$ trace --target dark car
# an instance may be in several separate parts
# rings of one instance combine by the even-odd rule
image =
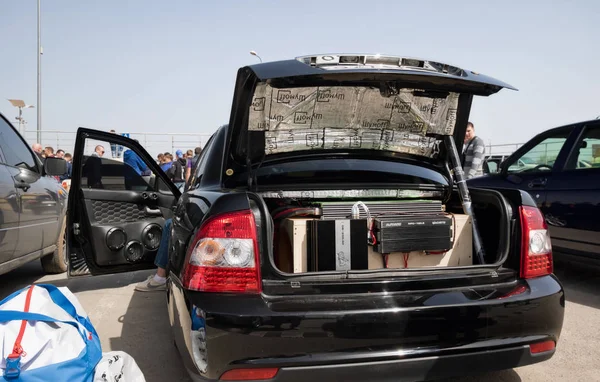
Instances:
[[[48,273],[61,273],[67,270],[65,247],[65,217],[67,193],[53,176],[66,174],[66,163],[63,159],[49,158],[42,163],[21,136],[5,117],[0,114],[0,275],[31,261],[40,259],[44,270]]]
[[[600,120],[591,120],[548,130],[534,137],[503,162],[499,173],[469,180],[469,187],[500,188],[510,188],[523,190],[531,195],[542,212],[549,227],[554,252],[561,258],[598,265],[600,262]]]
[[[175,343],[193,380],[346,381],[413,381],[527,365],[546,360],[553,356],[563,323],[565,293],[552,271],[552,253],[545,223],[531,196],[520,190],[465,189],[458,163],[473,95],[490,96],[508,85],[480,74],[436,62],[375,55],[344,56],[324,55],[243,67],[238,72],[229,124],[220,127],[207,143],[182,195],[138,143],[112,134],[80,128],[77,137],[68,215],[70,275],[97,275],[152,268],[165,220],[171,218],[167,291],[168,312]],[[98,141],[118,144],[135,151],[154,173],[148,182],[137,179],[138,189],[128,186],[125,166],[121,175],[111,167],[112,188],[89,186],[90,173],[103,184],[105,166],[88,163],[85,148]]]

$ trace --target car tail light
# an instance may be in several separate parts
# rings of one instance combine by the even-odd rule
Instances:
[[[220,380],[235,381],[265,380],[274,378],[278,371],[278,368],[257,368],[253,369],[247,368],[245,369],[236,369],[230,370],[226,372],[221,376]]]
[[[547,225],[542,214],[538,208],[527,206],[521,206],[520,208],[522,231],[521,264],[521,278],[532,278],[551,274],[553,270],[552,247]]]
[[[554,349],[556,345],[554,341],[550,340],[544,342],[532,344],[530,346],[530,350],[531,354],[535,354],[550,351]]]
[[[217,292],[260,293],[261,289],[259,266],[259,254],[255,221],[251,210],[243,210],[219,215],[209,218],[199,229],[188,252],[188,262],[185,268],[182,282],[185,288],[198,291]]]

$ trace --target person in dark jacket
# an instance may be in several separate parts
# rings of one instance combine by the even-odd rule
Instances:
[[[175,184],[180,190],[184,190],[185,182],[186,160],[182,150],[176,150],[176,159],[171,167],[167,173],[169,177]]]
[[[69,152],[64,155],[64,159],[67,163],[67,171],[64,175],[60,177],[60,180],[61,182],[68,179],[71,179],[72,173],[72,156]]]
[[[83,173],[87,178],[87,184],[88,188],[101,189],[105,188],[102,182],[102,158],[105,153],[105,148],[101,145],[97,145],[94,151],[91,155],[87,160],[83,168]]]

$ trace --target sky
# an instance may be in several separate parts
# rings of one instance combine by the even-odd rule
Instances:
[[[521,143],[549,128],[600,116],[600,22],[600,1],[504,1],[491,5],[478,1],[352,1],[222,1],[178,0],[169,1],[131,0],[41,0],[42,18],[42,130],[76,131],[78,126],[123,132],[177,133],[210,134],[229,120],[236,71],[242,66],[258,62],[248,51],[255,50],[266,62],[319,53],[358,52],[387,54],[431,59],[489,75],[515,86],[519,91],[504,90],[493,96],[475,98],[470,118],[486,144]],[[14,97],[36,105],[36,0],[1,0],[0,5],[0,98],[0,112],[13,121],[17,113],[6,99]],[[36,108],[24,111],[29,130],[36,130]]]

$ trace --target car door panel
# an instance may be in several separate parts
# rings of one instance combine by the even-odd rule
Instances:
[[[582,163],[587,162],[582,160],[592,156],[592,149],[600,161],[600,124],[591,124],[582,131],[580,141],[574,144],[570,156],[565,165],[565,169],[556,174],[547,186],[547,200],[542,210],[545,215],[551,234],[553,246],[556,252],[560,252],[594,258],[600,261],[600,167],[583,167]],[[591,144],[581,145],[584,141]],[[581,150],[585,157],[580,156]],[[595,147],[591,147],[593,142]]]
[[[100,266],[118,265],[136,263],[153,263],[158,246],[169,207],[173,201],[166,198],[159,199],[157,193],[152,192],[144,193],[129,191],[120,192],[88,189],[83,191],[85,203],[85,211],[90,223],[90,235],[96,254],[96,263]],[[137,254],[134,247],[140,248],[141,253]],[[122,243],[114,241],[120,238],[124,239]],[[143,256],[137,260],[135,256]],[[161,200],[163,204],[161,209]]]
[[[574,174],[570,172],[562,176],[569,181],[567,185],[559,181],[557,185],[550,184],[547,194],[547,200],[543,209],[548,224],[555,249],[560,252],[579,253],[587,253],[600,260],[600,229],[599,208],[600,202],[599,189],[600,169],[595,169],[583,174]]]
[[[77,132],[71,188],[69,196],[67,240],[69,244],[69,276],[78,276],[90,273],[94,275],[114,273],[153,268],[165,221],[172,216],[174,206],[179,194],[176,188],[141,146],[135,141],[113,134],[81,128]],[[86,141],[102,141],[103,145],[117,144],[133,151],[147,166],[154,176],[137,174],[128,163],[101,156],[90,161],[91,156],[86,154]],[[93,167],[86,168],[91,162]],[[147,179],[154,179],[148,183]]]
[[[19,209],[20,211],[18,196],[16,189],[13,184],[12,176],[5,165],[0,164],[0,266],[12,259],[17,243],[18,239]]]
[[[47,248],[55,244],[60,230],[60,217],[62,212],[60,197],[65,198],[58,193],[58,183],[54,178],[43,176],[35,172],[14,167],[8,167],[15,184],[20,186],[16,187],[18,198],[20,202],[19,243],[15,252],[15,257],[19,257],[41,249]]]

